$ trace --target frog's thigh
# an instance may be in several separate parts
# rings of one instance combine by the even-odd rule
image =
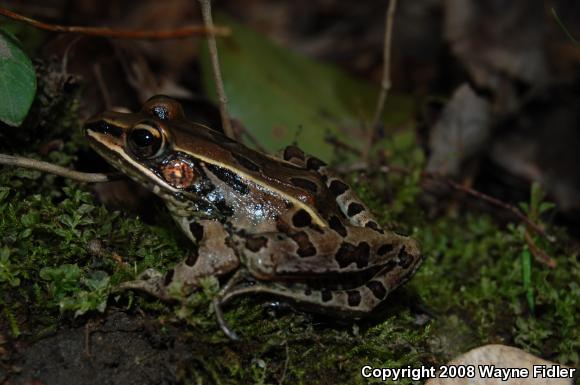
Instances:
[[[305,229],[288,234],[274,233],[268,233],[248,236],[243,240],[245,264],[253,275],[259,279],[268,280],[281,276],[289,276],[298,274],[318,274],[344,272],[356,272],[383,265],[389,260],[400,258],[400,255],[410,253],[415,254],[416,245],[412,245],[409,239],[390,233],[383,235],[365,228],[349,227],[345,238],[332,229]],[[413,246],[411,250],[404,251],[404,245]]]
[[[165,278],[166,286],[177,283],[192,286],[199,286],[199,279],[203,277],[223,275],[235,269],[239,266],[239,259],[236,252],[231,246],[229,235],[221,223],[215,220],[204,220],[190,223],[190,232],[198,242],[197,246],[186,259],[178,264],[171,270],[167,274]]]
[[[391,261],[384,266],[381,271],[364,285],[348,290],[313,290],[303,286],[292,287],[268,282],[260,282],[253,286],[231,289],[223,298],[222,303],[226,303],[235,297],[243,295],[263,293],[287,299],[294,302],[322,309],[326,312],[331,312],[353,317],[362,316],[371,311],[388,296],[391,292],[410,278],[419,266],[423,259],[417,254],[409,264],[398,263]]]

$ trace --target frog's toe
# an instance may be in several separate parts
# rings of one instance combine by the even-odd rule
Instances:
[[[213,306],[216,317],[219,325],[224,334],[229,338],[234,341],[238,341],[240,339],[238,335],[231,329],[225,320],[221,306],[221,298],[214,298],[213,302]]]
[[[147,269],[137,276],[137,280],[124,282],[119,285],[119,289],[124,290],[136,290],[143,291],[161,299],[168,299],[166,294],[164,282],[164,274],[154,269]]]

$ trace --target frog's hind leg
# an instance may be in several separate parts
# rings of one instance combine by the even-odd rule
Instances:
[[[261,281],[252,286],[241,287],[233,285],[222,296],[219,301],[220,306],[224,305],[236,297],[249,294],[264,294],[284,298],[303,307],[318,310],[326,314],[352,318],[359,318],[369,313],[387,297],[391,292],[404,283],[412,276],[421,263],[422,259],[417,257],[411,265],[403,265],[391,261],[384,265],[380,271],[364,285],[351,289],[329,290],[314,290],[304,285],[287,286],[282,284]]]

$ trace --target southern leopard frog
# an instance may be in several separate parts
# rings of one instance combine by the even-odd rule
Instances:
[[[333,174],[321,160],[305,154],[295,146],[289,146],[277,157],[255,151],[208,127],[186,120],[180,104],[166,96],[155,96],[148,101],[138,113],[106,112],[86,122],[85,131],[91,146],[112,165],[163,199],[176,222],[195,246],[190,256],[163,275],[147,270],[140,279],[124,286],[144,290],[162,299],[171,299],[176,289],[188,293],[199,286],[202,277],[225,275],[235,271],[214,302],[222,329],[231,337],[236,337],[223,322],[221,305],[239,295],[263,293],[290,301],[317,312],[349,317],[360,317],[371,311],[392,291],[411,277],[423,260],[416,241],[383,229],[346,183]]]

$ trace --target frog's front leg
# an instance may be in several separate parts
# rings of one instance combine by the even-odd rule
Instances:
[[[218,220],[200,220],[198,221],[187,221],[187,233],[194,242],[194,248],[188,257],[164,274],[158,272],[152,269],[148,269],[141,274],[138,280],[123,283],[120,288],[127,289],[135,289],[147,292],[163,300],[171,300],[176,299],[183,295],[188,295],[200,286],[200,279],[209,276],[219,276],[235,270],[239,266],[240,262],[236,252],[230,245],[230,235]],[[185,218],[180,225],[185,226]]]

